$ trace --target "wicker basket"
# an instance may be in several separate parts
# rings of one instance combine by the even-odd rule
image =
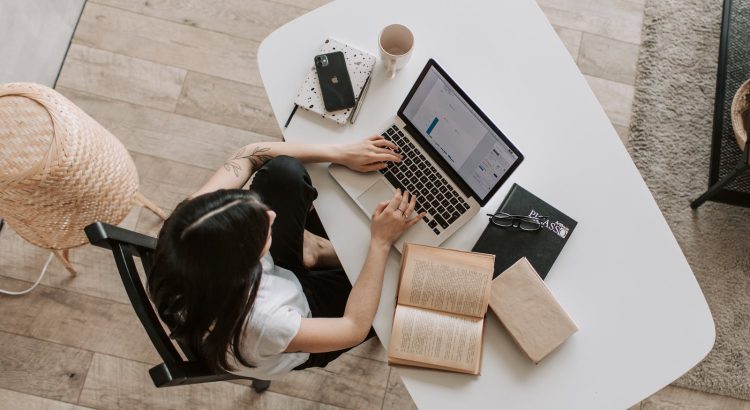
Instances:
[[[744,123],[744,118],[745,114],[750,108],[750,80],[748,80],[737,91],[733,99],[731,107],[731,116],[732,126],[740,149],[743,150],[747,142],[747,124]]]
[[[128,152],[119,140],[65,97],[48,87],[29,83],[0,84],[0,215],[21,237],[35,245],[55,251],[71,272],[76,273],[67,259],[67,249],[82,245],[88,242],[82,228],[96,221],[118,224],[126,217],[136,202],[144,203],[144,199],[137,192],[139,184],[136,168]]]

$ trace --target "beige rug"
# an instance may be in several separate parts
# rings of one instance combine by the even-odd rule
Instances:
[[[676,382],[679,386],[741,398],[750,399],[750,209],[708,202],[697,211],[690,210],[689,202],[707,189],[707,180],[722,4],[722,0],[647,0],[645,10],[629,148],[632,156],[657,201],[692,268],[708,301],[716,324],[717,336],[713,350],[706,359]],[[665,303],[669,303],[670,294],[664,294]]]

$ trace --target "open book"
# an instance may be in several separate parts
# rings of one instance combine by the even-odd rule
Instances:
[[[411,244],[407,243],[404,247],[397,301],[392,332],[388,349],[389,363],[431,368],[479,375],[481,366],[484,319],[488,307],[494,267],[494,255],[469,252]]]

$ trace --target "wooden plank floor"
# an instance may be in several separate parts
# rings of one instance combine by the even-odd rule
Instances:
[[[56,88],[120,138],[132,154],[139,171],[142,192],[168,211],[202,184],[235,148],[253,141],[279,140],[281,136],[260,81],[255,58],[259,42],[274,29],[327,1],[314,0],[88,0]],[[158,360],[124,295],[108,251],[85,247],[72,251],[72,259],[82,274],[73,280],[56,260],[39,288],[26,297],[0,297],[0,407],[29,408],[253,408],[276,409],[408,409],[415,408],[396,371],[387,365],[383,348],[376,339],[356,348],[325,368],[296,372],[272,384],[269,391],[259,396],[242,384],[226,382],[167,389],[154,389],[146,370]],[[627,142],[644,0],[537,0],[605,109],[622,141]],[[48,254],[22,241],[10,228],[0,233],[0,288],[23,288],[33,281]],[[641,402],[633,408],[707,408],[750,409],[749,402],[670,387]],[[149,212],[136,207],[121,225],[154,235],[161,222]]]

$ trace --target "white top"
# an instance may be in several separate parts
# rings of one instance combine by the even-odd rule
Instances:
[[[470,250],[488,222],[484,212],[494,212],[515,181],[579,222],[577,227],[544,282],[581,329],[537,366],[528,360],[496,318],[488,314],[485,331],[482,374],[478,377],[424,369],[399,368],[399,374],[419,409],[449,409],[624,409],[664,387],[700,361],[710,351],[715,335],[710,311],[690,268],[654,200],[596,98],[535,0],[491,1],[367,0],[337,0],[294,20],[269,35],[258,48],[259,72],[280,128],[293,108],[293,100],[321,41],[330,36],[377,55],[377,36],[384,26],[396,22],[408,26],[416,36],[411,60],[392,80],[387,78],[381,61],[377,63],[370,88],[355,125],[340,126],[301,109],[283,132],[289,142],[330,143],[353,142],[388,128],[401,103],[429,58],[434,58],[527,158],[484,208],[442,246]],[[319,194],[314,204],[351,282],[357,278],[368,249],[369,220],[328,174],[325,163],[306,165]],[[392,250],[387,264],[381,300],[373,326],[386,347],[390,337],[401,255]]]
[[[275,265],[269,252],[261,260],[263,270],[257,295],[243,331],[240,350],[244,359],[255,366],[254,368],[245,367],[229,352],[229,364],[238,369],[232,373],[264,380],[270,380],[279,378],[307,360],[310,353],[283,353],[298,331],[303,317],[311,317],[310,308],[299,281],[293,273]]]

